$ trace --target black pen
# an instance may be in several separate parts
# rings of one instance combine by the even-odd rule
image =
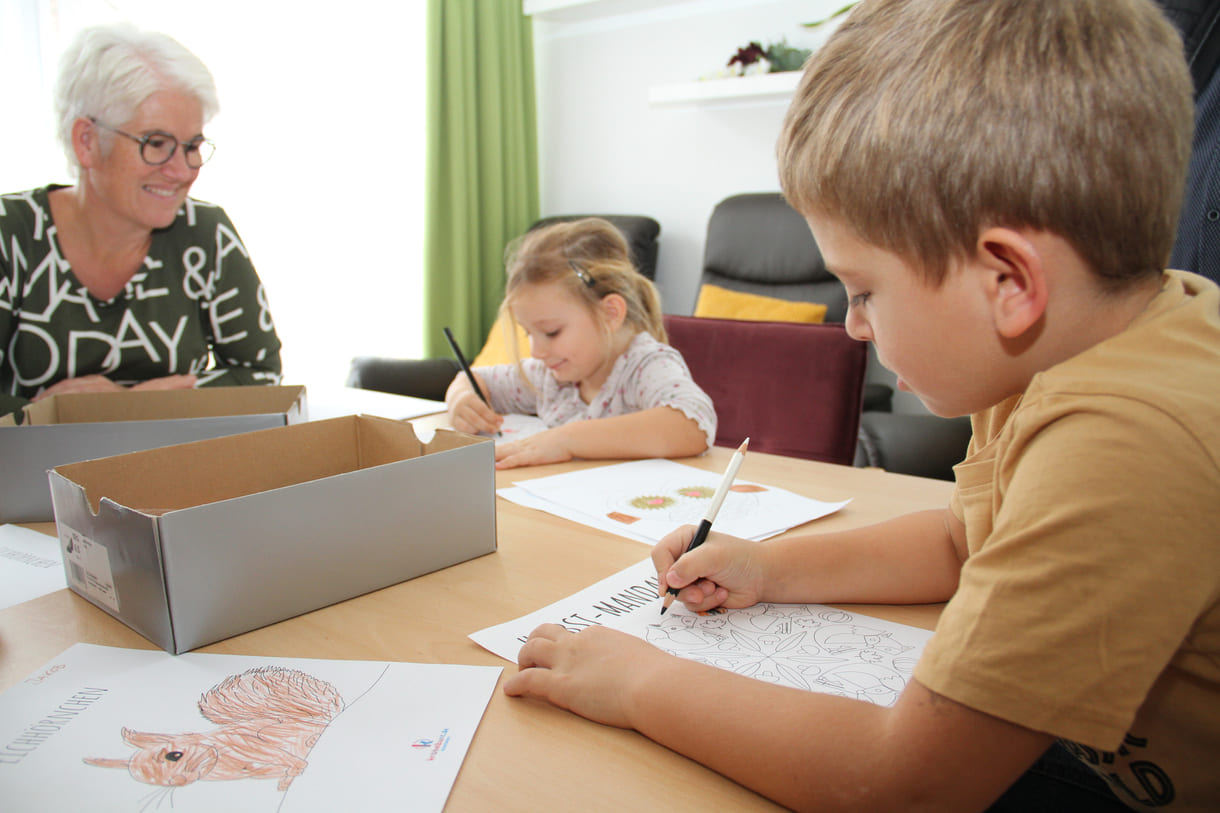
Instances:
[[[462,370],[468,379],[473,389],[476,394],[484,404],[490,406],[488,399],[480,387],[467,361],[449,327],[443,327],[443,332]],[[500,431],[496,431],[497,436],[502,436]]]
[[[728,466],[707,510],[686,550],[686,554],[698,547],[706,540],[716,516],[728,492],[743,461],[749,438],[746,438],[734,453]],[[661,610],[662,615],[666,613],[680,589],[670,586],[667,591]]]

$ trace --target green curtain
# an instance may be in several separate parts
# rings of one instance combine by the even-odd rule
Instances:
[[[538,180],[532,25],[519,0],[429,0],[427,19],[427,165],[425,174],[424,273],[424,347],[427,356],[450,355],[441,327],[449,326],[469,359],[479,351],[493,322],[504,291],[504,247],[538,218]]]

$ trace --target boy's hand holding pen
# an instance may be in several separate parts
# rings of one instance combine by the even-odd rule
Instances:
[[[709,505],[702,520],[685,548],[680,555],[674,548],[685,532],[678,532],[668,536],[653,549],[653,560],[658,569],[658,574],[664,579],[678,559],[700,547],[707,539],[714,521],[743,461],[749,441],[747,437],[735,452]],[[730,592],[709,581],[712,591],[705,594],[702,604],[706,605],[691,608],[702,611],[723,604]],[[671,585],[664,588],[665,597],[661,611],[662,615],[668,610],[680,589]],[[715,599],[723,590],[720,600],[708,605],[708,599]],[[705,578],[711,578],[709,573]]]

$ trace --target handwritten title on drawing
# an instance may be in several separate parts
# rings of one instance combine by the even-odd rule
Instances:
[[[660,600],[658,595],[659,583],[656,576],[644,578],[641,583],[633,584],[579,612],[567,614],[556,622],[569,631],[576,632],[586,627],[606,625],[602,619],[629,616],[641,608],[653,606]],[[528,634],[516,637],[519,642],[524,643],[528,638]]]
[[[104,697],[109,690],[104,688],[85,687],[78,690],[68,698],[56,706],[52,711],[28,726],[14,739],[0,748],[0,764],[18,764],[27,756]]]

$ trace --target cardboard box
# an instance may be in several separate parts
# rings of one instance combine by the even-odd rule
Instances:
[[[174,444],[281,426],[306,419],[304,386],[246,386],[164,391],[131,391],[56,395],[27,406],[20,414],[20,425],[13,414],[0,417],[0,522],[52,521],[53,510],[46,472],[58,465]]]
[[[170,652],[176,654],[495,551],[494,441],[442,429],[423,445],[409,423],[367,416],[349,416],[162,448],[56,467],[50,474],[54,510],[69,588]]]

